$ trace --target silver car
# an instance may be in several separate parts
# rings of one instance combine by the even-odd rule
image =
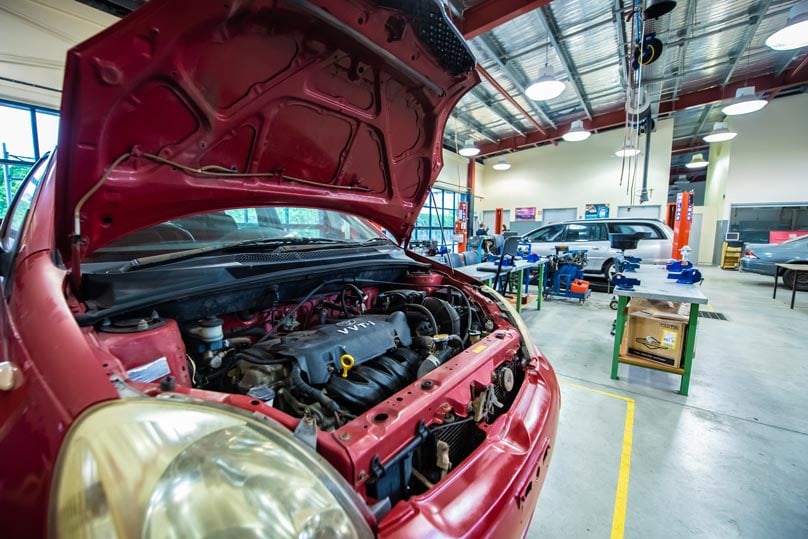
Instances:
[[[661,221],[650,219],[592,219],[590,220],[568,221],[545,225],[536,229],[525,235],[523,239],[531,244],[531,252],[544,256],[555,254],[557,246],[565,246],[572,250],[583,249],[587,250],[588,264],[584,269],[585,273],[602,274],[608,278],[613,266],[613,259],[619,252],[610,247],[609,233],[629,233],[642,232],[647,233],[649,237],[640,240],[637,249],[625,254],[640,257],[645,264],[664,264],[671,260],[673,231]]]
[[[743,256],[741,260],[741,267],[742,271],[774,276],[777,263],[801,263],[808,264],[808,235],[798,238],[792,239],[779,244],[761,244],[751,243],[745,244]],[[786,271],[783,275],[783,282],[788,288],[793,289],[795,278],[799,278],[797,282],[798,290],[808,290],[808,274],[801,272],[797,275],[791,271]]]

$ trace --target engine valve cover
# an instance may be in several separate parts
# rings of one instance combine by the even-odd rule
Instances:
[[[389,315],[366,315],[344,320],[303,331],[298,331],[283,337],[279,342],[273,342],[266,351],[276,357],[290,357],[297,361],[301,369],[307,376],[312,385],[326,384],[333,370],[336,376],[341,371],[340,358],[346,353],[354,359],[354,367],[374,359],[399,346],[410,346],[412,342],[411,332],[404,312],[397,311]]]

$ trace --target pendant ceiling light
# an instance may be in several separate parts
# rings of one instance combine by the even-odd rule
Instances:
[[[726,115],[730,116],[747,114],[758,111],[765,107],[769,103],[757,96],[754,86],[740,88],[737,90],[735,99],[728,105],[723,108],[722,112]]]
[[[703,138],[705,142],[712,143],[723,142],[733,140],[737,135],[737,133],[730,130],[727,124],[723,122],[716,122],[712,132]]]
[[[685,163],[685,167],[689,169],[699,169],[707,167],[709,165],[709,161],[705,160],[702,153],[697,153],[692,157],[691,161],[686,164]]]
[[[511,164],[509,163],[505,157],[500,157],[497,161],[493,166],[493,169],[499,171],[503,171],[507,170],[511,168]]]
[[[577,120],[572,122],[570,131],[563,135],[562,137],[565,141],[574,142],[582,141],[586,140],[591,136],[591,132],[585,130],[583,125],[583,121]]]
[[[790,9],[787,23],[785,27],[771,35],[765,42],[766,45],[775,50],[790,50],[808,46],[808,0],[802,0],[795,5]]]
[[[615,155],[619,157],[635,157],[641,153],[639,149],[634,146],[632,142],[626,141],[623,146],[615,152]]]
[[[673,0],[648,0],[644,14],[646,18],[656,19],[672,11],[676,6],[677,2]]]
[[[553,99],[559,96],[565,90],[565,83],[556,79],[553,68],[549,64],[549,54],[550,44],[548,35],[548,40],[545,50],[546,55],[545,60],[545,66],[539,70],[539,78],[524,90],[528,98],[537,101],[545,101]]]
[[[475,146],[472,139],[467,139],[462,147],[459,151],[459,155],[466,157],[472,157],[477,155],[480,153],[480,149]]]
[[[551,66],[546,66],[539,70],[539,77],[537,81],[529,86],[524,92],[530,99],[538,101],[546,101],[557,97],[565,90],[565,84],[555,78],[554,71]]]

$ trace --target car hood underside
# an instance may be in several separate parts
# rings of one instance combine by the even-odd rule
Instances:
[[[78,259],[129,232],[186,215],[229,208],[263,205],[290,205],[338,209],[370,218],[401,239],[407,237],[442,165],[441,139],[447,118],[459,98],[478,82],[471,54],[437,2],[386,0],[376,2],[270,1],[199,2],[195,0],[153,0],[113,26],[68,52],[57,165],[56,238],[64,260]]]

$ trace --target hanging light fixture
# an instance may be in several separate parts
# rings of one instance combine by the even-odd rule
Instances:
[[[637,148],[635,147],[631,141],[626,141],[622,147],[615,152],[616,157],[634,157],[640,154],[642,152]]]
[[[737,136],[737,133],[730,130],[727,124],[723,122],[716,122],[711,133],[704,137],[703,136],[704,142],[713,143],[729,141],[733,139]]]
[[[553,99],[559,96],[565,90],[565,84],[555,78],[554,71],[551,66],[546,66],[539,70],[539,77],[537,81],[529,86],[524,92],[530,99],[538,101],[545,101]]]
[[[492,168],[495,170],[499,171],[503,171],[507,170],[511,168],[511,164],[509,163],[505,157],[500,157],[497,161],[493,166]]]
[[[532,84],[526,88],[525,93],[528,98],[537,101],[546,101],[557,97],[565,90],[565,84],[555,78],[554,70],[549,64],[549,55],[550,43],[548,34],[548,41],[545,50],[546,54],[545,61],[545,66],[539,70],[539,78]]]
[[[778,51],[791,50],[803,47],[808,46],[808,0],[802,0],[793,6],[790,10],[786,26],[773,34],[766,39],[765,44],[771,48]]]
[[[463,147],[460,148],[459,153],[461,156],[468,157],[472,157],[477,155],[480,153],[480,149],[475,146],[473,139],[467,139],[464,143]]]
[[[587,140],[591,136],[591,132],[584,129],[583,122],[582,120],[577,120],[572,122],[570,130],[561,137],[566,141],[571,142],[575,142]]]
[[[737,90],[735,99],[728,105],[723,108],[722,112],[726,115],[730,116],[747,114],[758,111],[765,107],[769,102],[757,96],[754,86],[740,88]]]
[[[709,161],[705,160],[702,153],[698,153],[692,156],[691,161],[685,164],[685,167],[689,169],[699,169],[707,167],[709,165]]]

